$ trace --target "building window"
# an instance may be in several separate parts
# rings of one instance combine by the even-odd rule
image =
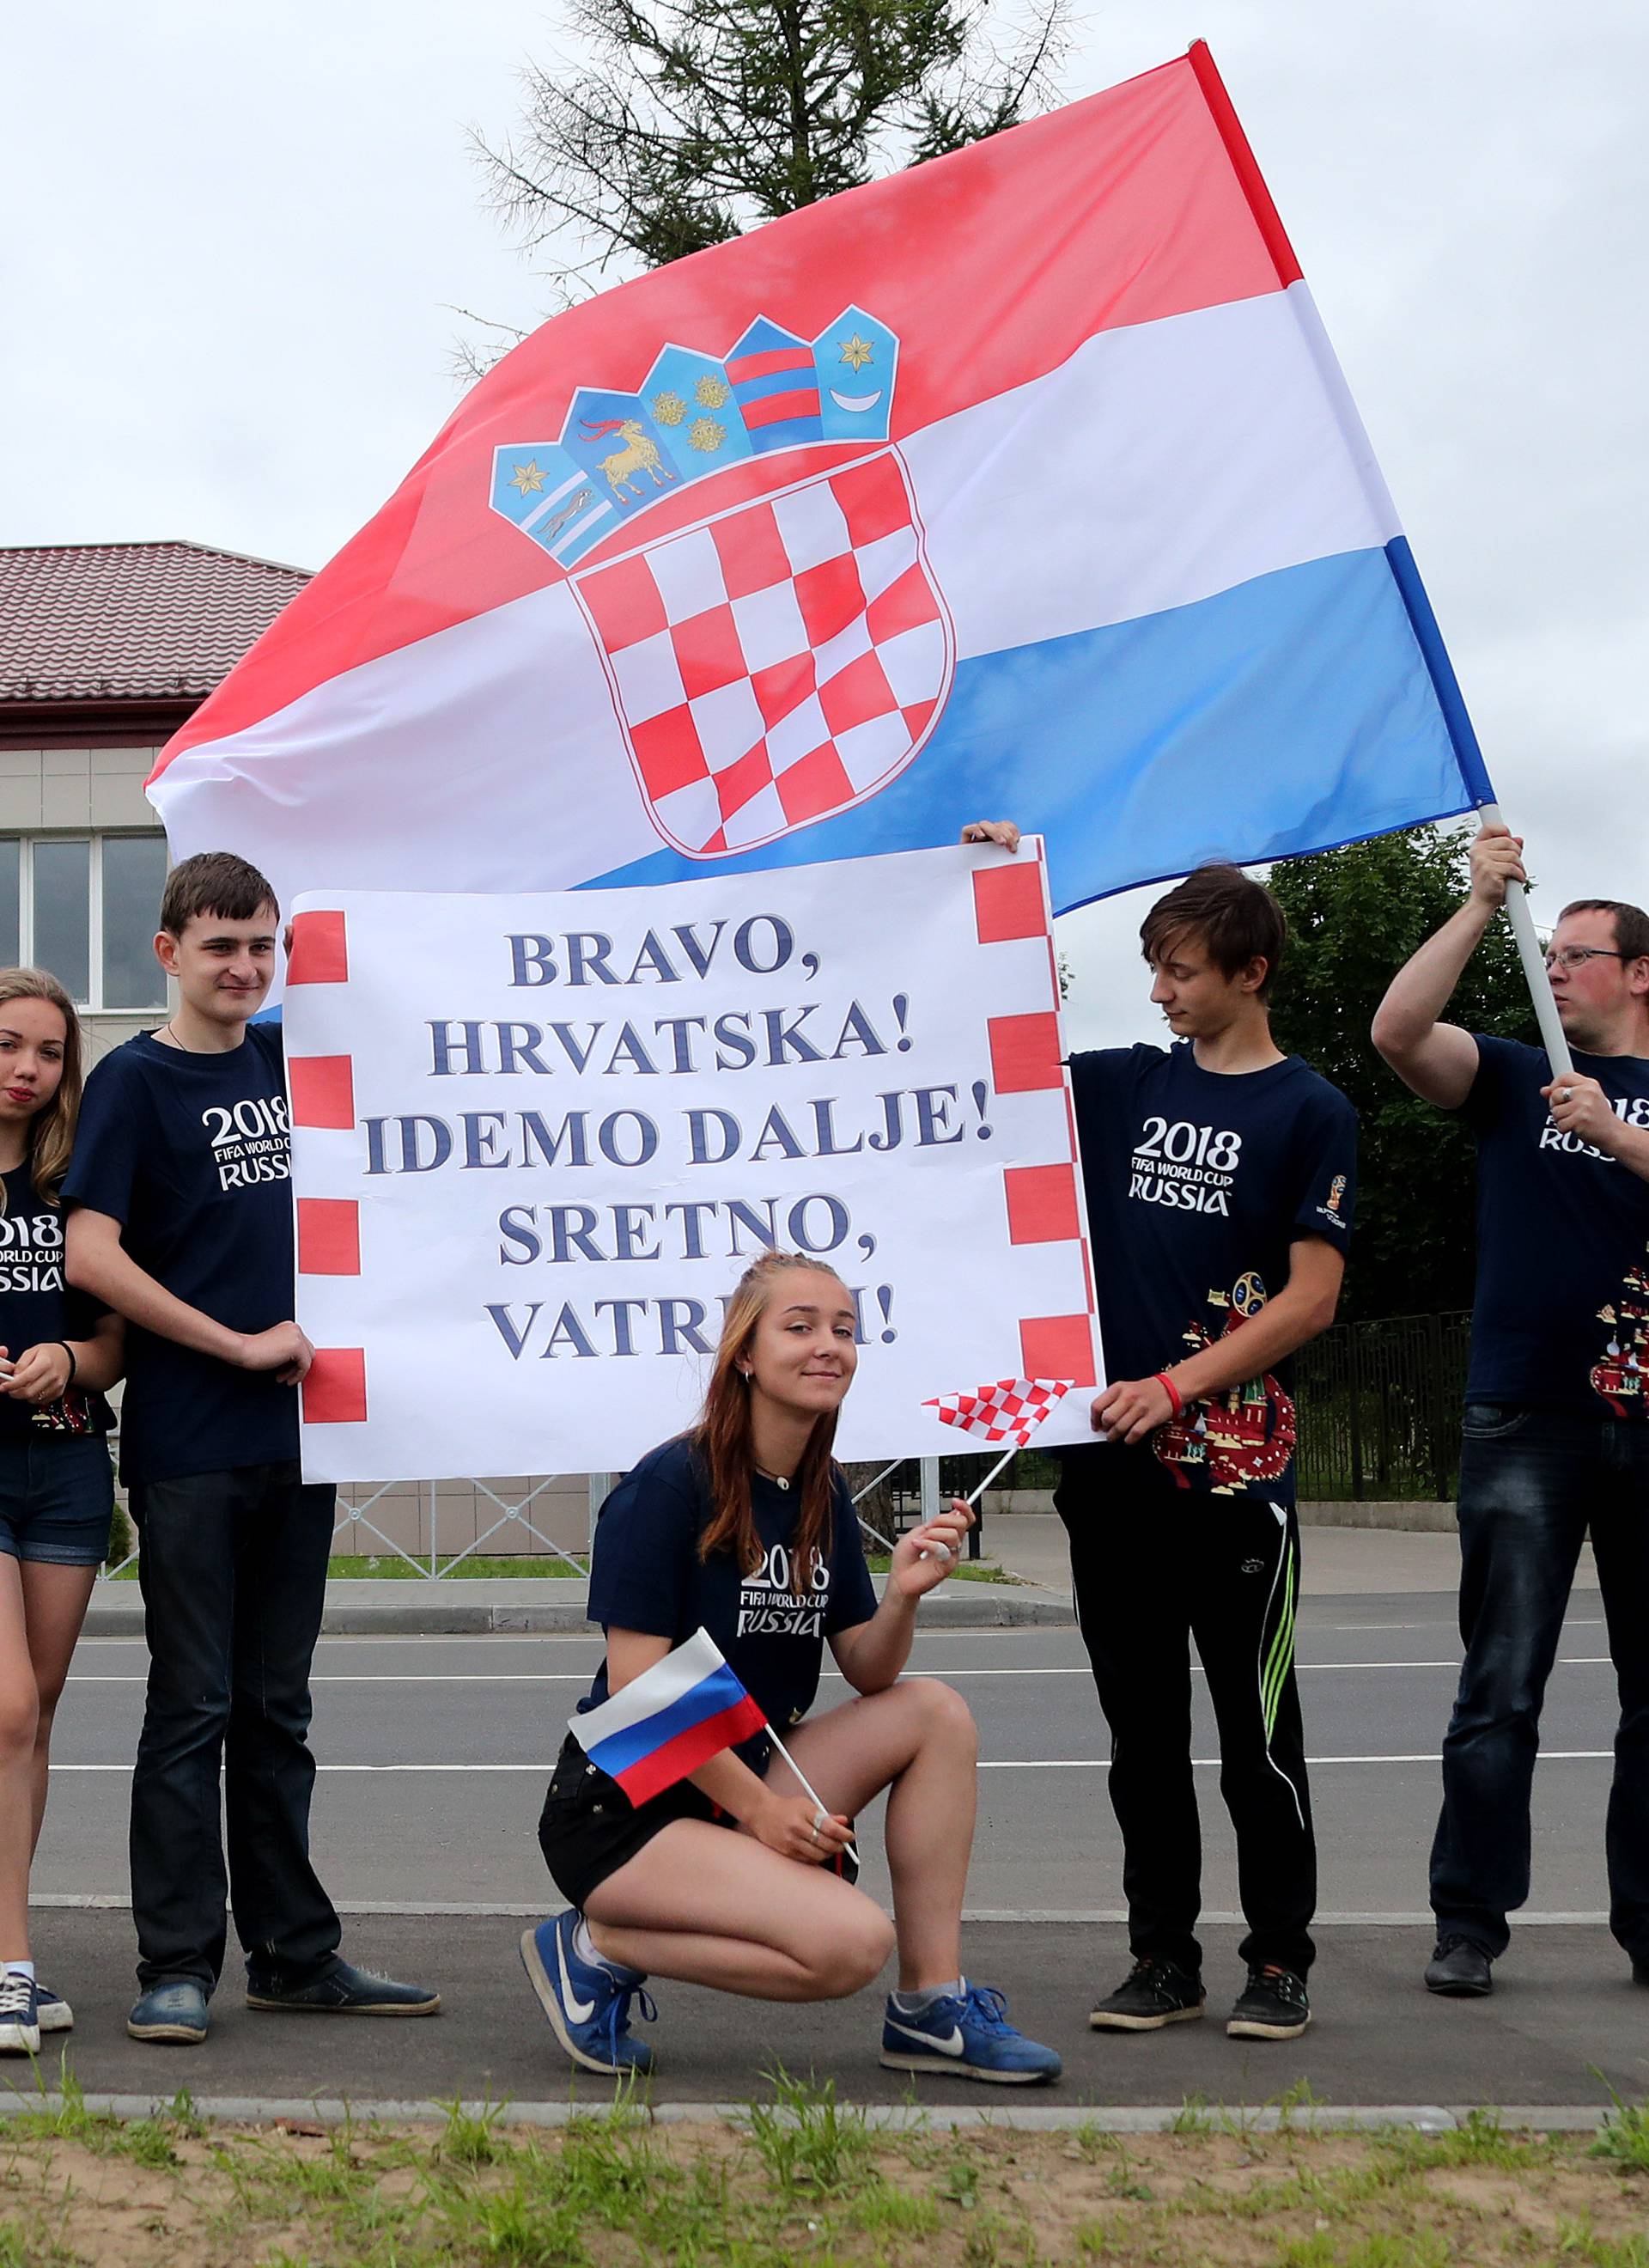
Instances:
[[[0,837],[0,961],[42,967],[56,976],[77,1005],[92,1012],[142,1012],[166,1005],[166,981],[151,950],[166,871],[166,845],[162,834],[109,834],[78,836]]]

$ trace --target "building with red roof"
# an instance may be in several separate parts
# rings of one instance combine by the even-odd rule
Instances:
[[[190,541],[165,541],[0,548],[0,967],[21,961],[52,968],[85,1009],[93,1057],[140,1027],[167,1004],[151,946],[166,865],[165,841],[143,789],[158,751],[310,578],[306,571]]]

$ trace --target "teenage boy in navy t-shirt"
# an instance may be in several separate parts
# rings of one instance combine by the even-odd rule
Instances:
[[[1299,1572],[1291,1356],[1334,1320],[1356,1193],[1356,1115],[1343,1095],[1271,1040],[1266,999],[1286,941],[1283,910],[1269,892],[1231,866],[1206,866],[1155,904],[1140,930],[1152,990],[1177,1043],[1076,1054],[1071,1071],[1108,1378],[1093,1409],[1106,1445],[1064,1451],[1056,1506],[1069,1532],[1078,1620],[1113,1741],[1108,1790],[1122,1833],[1133,1970],[1092,2013],[1095,2029],[1142,2031],[1201,2016],[1200,1833],[1192,1768],[1189,1644],[1194,1638],[1219,1729],[1222,1791],[1235,1829],[1248,1980],[1226,2025],[1235,2037],[1292,2038],[1308,2024],[1315,1857],[1292,1652]],[[1017,828],[979,826],[963,836],[1017,843]]]
[[[224,1771],[230,1890],[253,2008],[402,2014],[433,2013],[438,1995],[365,1975],[339,1957],[339,1919],[308,1859],[310,1665],[320,1624],[335,1492],[300,1484],[296,1389],[313,1351],[293,1320],[293,1235],[283,1064],[278,1029],[248,1025],[267,991],[275,963],[279,909],[262,874],[230,853],[189,858],[167,880],[155,947],[180,1002],[166,1026],[114,1049],[89,1077],[65,1190],[69,1279],[127,1318],[127,1386],[121,1424],[122,1469],[137,1529],[151,1673],[132,1789],[130,1862],[141,1991],[127,2025],[134,2038],[193,2043],[202,2040],[225,1947],[225,1863],[219,1819],[219,1762]]]
[[[1512,885],[1524,882],[1520,840],[1493,822],[1473,843],[1469,898],[1395,978],[1373,1024],[1374,1044],[1407,1085],[1425,1100],[1466,1116],[1478,1144],[1477,1270],[1457,1510],[1462,1558],[1460,1621],[1466,1657],[1443,1752],[1443,1802],[1430,1865],[1438,1941],[1424,1981],[1445,1997],[1480,1996],[1492,1990],[1491,1963],[1508,1945],[1507,1914],[1527,1899],[1530,1878],[1530,1795],[1541,1709],[1582,1541],[1590,1527],[1622,1709],[1606,1834],[1613,1932],[1631,1959],[1634,1980],[1649,1986],[1649,914],[1619,901],[1582,900],[1563,909],[1546,960],[1575,1073],[1555,1081],[1545,1049],[1469,1032],[1440,1020],[1458,980]]]

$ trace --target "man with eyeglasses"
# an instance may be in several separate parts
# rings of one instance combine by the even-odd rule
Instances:
[[[1443,1802],[1430,1864],[1438,1942],[1424,1981],[1437,1994],[1470,1998],[1492,1991],[1491,1963],[1509,1943],[1506,1916],[1528,1897],[1530,1869],[1530,1794],[1541,1708],[1582,1542],[1590,1528],[1622,1708],[1606,1832],[1613,1933],[1631,1957],[1634,1982],[1649,1987],[1649,914],[1616,900],[1579,900],[1564,909],[1545,959],[1575,1071],[1554,1079],[1544,1049],[1467,1031],[1440,1020],[1463,970],[1512,885],[1525,881],[1520,838],[1491,823],[1473,842],[1469,898],[1398,973],[1378,1011],[1372,1035],[1382,1056],[1416,1094],[1466,1117],[1477,1137],[1477,1271],[1457,1512],[1463,1561],[1459,1617],[1466,1654],[1443,1756]]]

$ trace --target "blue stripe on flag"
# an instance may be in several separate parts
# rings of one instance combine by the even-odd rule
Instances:
[[[935,735],[904,774],[859,807],[736,859],[699,862],[664,850],[595,878],[586,887],[632,886],[953,843],[968,817],[1000,813],[1047,836],[1053,902],[1057,911],[1227,857],[1247,864],[1306,853],[1471,809],[1482,797],[1480,781],[1465,771],[1388,556],[1370,549],[1283,569],[1193,605],[962,662]]]
[[[628,1727],[602,1737],[585,1749],[590,1760],[615,1778],[640,1759],[658,1750],[679,1734],[735,1705],[745,1695],[745,1687],[725,1662],[697,1684],[659,1711]]]
[[[1476,801],[1490,802],[1496,800],[1479,744],[1429,599],[1407,539],[1400,536],[1386,545],[1387,555],[1427,666],[1465,778]]]

